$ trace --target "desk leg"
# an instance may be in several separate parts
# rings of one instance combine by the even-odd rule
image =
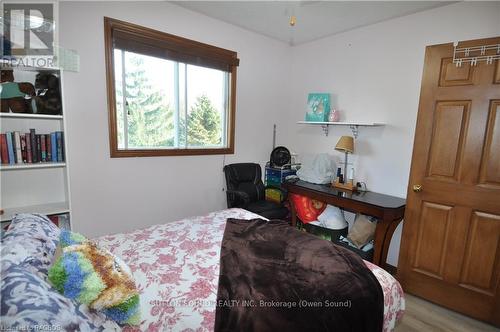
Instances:
[[[399,220],[393,220],[390,224],[385,236],[384,242],[382,250],[381,262],[382,266],[380,267],[385,268],[386,264],[387,256],[393,234],[398,226],[402,219],[397,219]]]
[[[296,210],[294,204],[289,194],[289,202],[291,213],[291,226],[295,228],[296,226],[296,219],[297,221]]]
[[[379,220],[376,227],[374,239],[374,254],[372,263],[373,263],[381,267],[381,260],[382,256],[384,256],[382,252],[384,247],[384,242],[386,234],[390,224],[390,221],[383,220]],[[386,252],[385,257],[387,254]]]
[[[387,258],[388,251],[393,234],[402,219],[396,220],[381,220],[377,225],[375,233],[374,248],[374,252],[373,263],[383,268],[385,267]]]

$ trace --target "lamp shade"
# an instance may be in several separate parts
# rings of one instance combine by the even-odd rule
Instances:
[[[351,136],[341,136],[335,147],[335,149],[340,151],[352,153],[354,152],[354,138]]]

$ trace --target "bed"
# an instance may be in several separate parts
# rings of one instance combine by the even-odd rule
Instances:
[[[153,226],[132,232],[105,236],[95,239],[101,245],[123,259],[131,269],[141,293],[142,323],[137,327],[126,327],[124,331],[213,331],[215,319],[221,243],[227,218],[254,219],[260,216],[242,209],[229,209],[211,213],[205,216],[195,217]],[[365,261],[366,266],[370,269],[379,282],[384,294],[384,314],[383,331],[392,331],[397,321],[402,317],[405,307],[403,292],[400,285],[389,273],[375,265]]]

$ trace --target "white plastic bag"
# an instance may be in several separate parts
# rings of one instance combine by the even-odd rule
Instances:
[[[334,176],[335,164],[331,156],[325,153],[319,154],[307,154],[302,157],[302,162],[301,168],[297,171],[297,175],[301,180],[317,184],[324,184],[331,183],[333,176]]]
[[[349,226],[348,225],[341,210],[337,206],[327,205],[326,209],[316,218],[320,223],[322,227],[337,230],[343,229]]]

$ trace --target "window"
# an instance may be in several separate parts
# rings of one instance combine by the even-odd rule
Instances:
[[[111,157],[217,154],[228,154],[234,152],[234,134],[236,71],[239,61],[235,52],[227,50],[113,19],[105,18],[105,39],[109,118],[110,147]]]

